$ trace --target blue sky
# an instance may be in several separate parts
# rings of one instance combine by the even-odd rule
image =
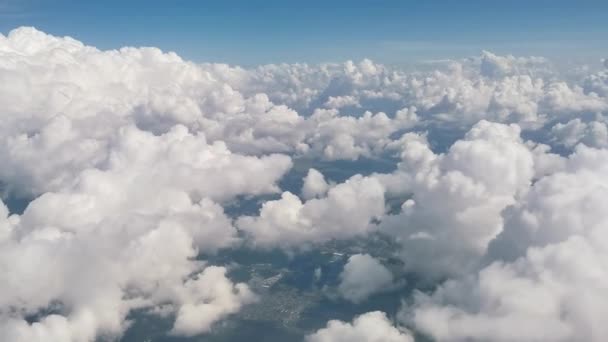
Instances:
[[[477,54],[483,49],[503,54],[540,55],[560,59],[592,59],[608,56],[608,1],[517,0],[511,1],[327,1],[308,0],[304,1],[189,1],[148,1],[0,0],[0,31],[6,33],[13,28],[24,25],[33,26],[54,35],[68,35],[103,49],[125,46],[155,46],[176,52],[188,59],[248,65],[282,62],[310,62],[337,61],[368,57],[384,63],[397,64],[430,59],[463,57]]]

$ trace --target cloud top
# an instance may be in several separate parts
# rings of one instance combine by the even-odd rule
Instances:
[[[56,37],[25,26],[0,37],[0,341],[90,342],[103,338],[118,339],[128,329],[133,312],[160,317],[171,322],[170,334],[189,337],[210,332],[220,323],[261,298],[253,285],[232,279],[230,253],[244,248],[253,253],[277,249],[292,254],[319,248],[325,252],[345,241],[351,255],[332,287],[361,314],[368,298],[393,285],[398,276],[420,279],[394,296],[403,304],[397,319],[378,310],[328,322],[324,328],[308,333],[307,341],[413,341],[411,330],[439,341],[575,341],[605,341],[608,333],[604,326],[606,289],[608,174],[608,71],[581,67],[571,71],[559,70],[546,58],[501,56],[485,51],[476,57],[447,62],[436,69],[403,70],[369,61],[320,64],[279,64],[245,68],[223,64],[194,63],[155,48],[126,47],[106,52],[68,37]],[[366,250],[366,246],[385,238],[394,249]],[[242,203],[256,203],[249,212],[234,212]],[[15,210],[15,198],[29,202],[24,211]],[[219,262],[210,256],[225,251]]]

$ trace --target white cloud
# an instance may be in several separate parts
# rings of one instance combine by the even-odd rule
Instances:
[[[532,249],[521,259],[513,263],[495,263],[481,270],[478,275],[459,282],[448,282],[431,297],[420,297],[411,319],[417,328],[439,341],[511,341],[515,340],[536,341],[544,340],[561,341],[604,341],[608,333],[601,318],[608,310],[608,306],[596,299],[605,297],[606,275],[604,264],[605,251],[597,251],[597,245],[579,237],[574,236],[564,242],[537,249]]]
[[[119,50],[101,51],[72,39],[53,37],[31,28],[20,28],[0,38],[0,102],[4,115],[0,130],[4,139],[3,155],[15,158],[10,173],[33,177],[51,178],[51,185],[61,181],[66,175],[58,175],[58,169],[96,167],[103,163],[103,153],[118,127],[133,123],[141,129],[160,134],[181,123],[192,132],[203,132],[209,142],[222,141],[234,152],[257,154],[272,152],[315,153],[329,159],[354,159],[380,152],[394,133],[429,120],[450,121],[469,126],[481,119],[518,123],[524,127],[538,127],[550,116],[573,116],[579,112],[607,110],[605,92],[596,97],[586,89],[599,86],[580,86],[557,81],[542,58],[501,57],[485,51],[480,58],[453,63],[449,70],[424,73],[407,73],[365,60],[358,63],[307,65],[268,65],[249,70],[220,64],[195,64],[182,59],[174,53],[166,53],[154,48],[123,48]],[[33,160],[36,156],[16,141],[54,130],[65,132],[44,151],[61,156],[37,173],[26,168],[14,154],[30,153]],[[333,109],[354,103],[371,114],[357,119],[345,113],[323,109],[328,102]],[[397,108],[415,108],[414,112],[401,115]],[[25,144],[44,144],[41,137]],[[318,114],[313,119],[308,116],[316,110]],[[488,75],[486,69],[499,70]]]
[[[498,77],[516,74],[527,74],[540,71],[547,72],[549,61],[541,57],[515,57],[511,55],[505,56],[499,56],[488,51],[483,51],[479,59],[481,72],[484,76],[493,77]]]
[[[608,96],[608,70],[603,70],[593,74],[589,75],[584,79],[583,84],[583,88],[585,92],[590,93],[594,93],[604,97]]]
[[[398,170],[392,175],[377,177],[386,183],[387,189],[394,183],[400,183],[401,192],[410,193],[413,197],[404,203],[400,213],[383,218],[382,229],[395,236],[403,247],[403,258],[410,269],[429,274],[454,274],[468,271],[484,252],[489,242],[501,231],[503,223],[501,212],[508,206],[514,204],[518,195],[526,191],[534,175],[534,156],[521,139],[519,127],[481,121],[470,130],[463,139],[455,142],[445,154],[436,154],[432,152],[424,138],[416,135],[408,135],[403,141],[402,161]]]
[[[184,304],[180,306],[172,332],[177,335],[190,336],[199,334],[210,330],[213,323],[228,314],[237,312],[243,304],[247,304],[254,301],[255,297],[246,285],[242,284],[233,285],[225,276],[225,269],[220,267],[208,267],[196,278],[186,282],[185,287],[185,296],[182,300]]]
[[[551,133],[557,142],[567,147],[572,147],[580,143],[593,147],[608,147],[608,127],[605,121],[596,121],[584,122],[579,118],[571,120],[564,124],[562,123],[558,123],[551,128]]]
[[[231,282],[224,267],[206,264],[204,256],[239,244],[238,228],[251,246],[293,250],[336,239],[350,239],[381,229],[398,242],[406,269],[427,276],[453,277],[431,294],[417,296],[404,316],[410,324],[439,340],[606,340],[608,333],[600,320],[608,310],[600,299],[606,297],[605,249],[607,148],[608,73],[604,70],[572,80],[562,78],[546,59],[534,57],[499,56],[486,51],[476,58],[452,62],[443,70],[407,72],[365,60],[357,63],[269,65],[248,69],[220,64],[196,64],[155,48],[130,48],[102,51],[70,38],[55,37],[31,28],[19,28],[0,38],[0,184],[3,196],[22,195],[34,199],[22,215],[9,215],[7,207],[0,201],[0,341],[92,341],[102,336],[117,337],[128,327],[127,315],[136,309],[176,316],[172,333],[188,336],[206,332],[218,321],[256,299],[246,285]],[[280,199],[264,202],[258,216],[240,216],[234,224],[221,205],[238,198],[280,192],[278,182],[292,166],[291,154],[326,160],[372,159],[399,150],[402,158],[395,173],[354,176],[341,184],[328,184],[321,173],[311,168],[303,182],[302,198],[284,191]],[[364,314],[350,323],[331,321],[327,327],[308,337],[309,341],[411,341],[412,337],[393,326],[381,312]],[[343,273],[339,289],[347,299],[357,302],[391,284],[392,276],[378,261],[364,254],[351,257]],[[442,153],[433,152],[432,129],[470,130]],[[551,144],[561,144],[576,151],[567,158],[550,153],[549,146],[522,140],[521,132],[552,136]],[[396,214],[386,215],[385,194],[410,197]],[[24,318],[37,314],[40,320],[30,324]]]
[[[321,329],[306,338],[306,342],[404,342],[414,342],[413,337],[405,330],[395,328],[383,312],[375,311],[358,316],[351,323],[335,320],[329,321],[326,328]]]
[[[413,308],[403,315],[420,330],[440,341],[483,340],[508,341],[518,340],[589,341],[604,341],[608,336],[608,330],[602,320],[608,309],[604,301],[598,299],[607,296],[608,272],[606,266],[608,252],[606,235],[608,186],[605,177],[608,159],[607,151],[589,148],[582,145],[567,160],[564,170],[545,177],[534,184],[527,195],[516,205],[505,212],[506,223],[504,230],[491,245],[487,257],[489,264],[478,272],[446,283],[430,296],[419,295]]]
[[[355,254],[350,257],[344,267],[344,269],[340,275],[340,283],[338,287],[338,292],[346,299],[355,303],[359,303],[366,299],[371,295],[389,289],[393,284],[393,274],[383,265],[379,261],[368,254]]]
[[[241,194],[260,194],[277,191],[276,182],[292,165],[289,157],[278,155],[256,157],[233,154],[220,142],[209,145],[202,134],[192,135],[182,126],[177,125],[164,135],[156,136],[131,126],[122,127],[117,133],[102,169],[69,170],[75,174],[73,179],[67,179],[58,191],[44,193],[29,204],[22,216],[13,216],[1,224],[0,255],[0,308],[13,308],[12,312],[0,311],[0,324],[4,327],[2,340],[31,341],[36,335],[45,340],[55,338],[60,340],[89,341],[100,335],[119,336],[127,326],[126,316],[132,310],[141,308],[149,311],[164,305],[177,316],[173,333],[191,335],[208,331],[213,323],[232,313],[254,299],[245,284],[234,284],[227,278],[223,267],[208,266],[196,259],[199,253],[215,253],[218,249],[232,246],[238,239],[231,221],[213,200],[224,201]],[[42,314],[40,322],[29,324],[20,317],[38,313],[57,304],[59,313],[51,315]]]
[[[397,131],[412,127],[418,120],[415,108],[405,108],[396,112],[395,117],[391,119],[383,112],[376,113],[366,112],[359,118],[348,116],[340,116],[337,110],[327,110],[319,109],[314,112],[308,121],[314,126],[313,132],[307,140],[313,151],[317,151],[324,159],[330,160],[347,159],[355,160],[362,156],[370,156],[381,153],[391,141],[391,135]]]
[[[304,198],[308,200],[313,198],[318,197],[325,195],[329,188],[329,184],[325,180],[324,176],[320,172],[315,169],[311,168],[304,179],[304,183],[302,189],[302,194]]]
[[[242,216],[236,222],[237,227],[247,233],[255,246],[264,248],[279,247],[288,249],[295,248],[302,248],[314,243],[319,243],[334,239],[344,239],[367,233],[373,228],[372,220],[383,215],[385,210],[384,201],[384,188],[376,179],[357,175],[344,182],[330,188],[325,197],[311,199],[303,202],[296,196],[289,192],[284,192],[279,200],[265,202],[262,206],[259,216]]]
[[[325,104],[326,107],[329,108],[334,109],[338,109],[343,107],[352,106],[360,107],[360,105],[358,101],[355,97],[351,96],[330,96]]]

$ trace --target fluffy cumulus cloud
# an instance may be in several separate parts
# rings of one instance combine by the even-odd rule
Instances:
[[[329,321],[326,328],[321,329],[306,338],[306,342],[381,342],[414,342],[413,337],[405,330],[396,328],[386,316],[383,312],[376,311],[361,315],[355,318],[352,323],[344,322],[336,320]]]
[[[220,204],[242,195],[252,196],[280,191],[276,183],[291,166],[291,157],[276,154],[249,156],[232,152],[222,140],[208,138],[205,132],[191,128],[189,118],[180,115],[200,115],[200,109],[180,107],[190,105],[188,99],[164,98],[160,95],[181,82],[210,82],[208,101],[218,92],[231,93],[225,86],[216,84],[197,66],[155,49],[130,49],[102,52],[68,38],[57,38],[25,27],[0,38],[0,77],[3,85],[13,82],[13,87],[3,87],[0,93],[3,108],[0,180],[6,193],[36,197],[22,214],[9,215],[5,205],[1,205],[0,254],[0,338],[7,341],[92,341],[102,336],[118,337],[128,328],[127,317],[134,309],[175,318],[172,334],[192,335],[208,332],[214,323],[254,301],[255,297],[246,284],[235,284],[226,276],[226,268],[207,264],[200,256],[233,246],[238,242],[237,232]],[[264,96],[245,101],[270,115]],[[151,111],[149,106],[166,106],[164,110]],[[232,105],[213,102],[229,111]],[[164,112],[168,117],[152,116]]]
[[[391,141],[390,138],[392,134],[409,127],[418,120],[414,108],[398,110],[394,119],[389,118],[385,113],[381,112],[374,114],[366,112],[359,118],[339,116],[337,110],[316,110],[309,119],[315,126],[313,137],[309,139],[311,148],[324,159],[332,160],[345,159],[355,160],[362,156],[370,157],[381,153]]]
[[[366,299],[371,295],[389,289],[393,284],[393,276],[389,270],[376,259],[367,254],[357,254],[350,257],[344,267],[344,269],[340,275],[340,282],[338,290],[342,297],[352,302],[357,303]]]
[[[603,341],[608,335],[601,318],[608,310],[604,302],[598,299],[606,296],[606,285],[608,281],[606,237],[608,187],[604,175],[607,169],[608,152],[580,145],[568,159],[564,170],[555,173],[536,182],[519,204],[505,212],[506,222],[504,231],[492,242],[487,256],[489,263],[475,274],[447,282],[431,296],[419,294],[414,310],[405,316],[419,328],[438,340],[482,340],[511,341],[515,340],[538,341],[542,340],[565,341]]]
[[[325,196],[318,198],[313,198],[303,202],[300,198],[289,192],[284,192],[280,199],[266,202],[262,206],[259,216],[244,216],[239,218],[236,223],[237,227],[248,235],[255,246],[266,248],[279,247],[288,249],[305,247],[311,244],[326,242],[332,239],[346,239],[367,233],[374,229],[373,220],[382,216],[385,212],[384,195],[384,188],[380,182],[374,178],[357,175],[344,182],[331,187]]]
[[[341,65],[324,65],[316,67],[305,65],[260,67],[253,78],[259,83],[264,83],[271,99],[285,103],[306,113],[321,107],[354,111],[371,107],[386,111],[390,109],[416,107],[418,117],[470,125],[483,118],[504,122],[517,123],[528,126],[534,126],[546,121],[548,116],[569,114],[576,109],[593,110],[606,110],[606,100],[586,93],[578,84],[568,84],[553,78],[554,71],[549,62],[543,58],[533,57],[529,58],[503,57],[485,51],[480,57],[462,61],[453,61],[446,70],[438,70],[428,73],[408,73],[379,65],[367,60],[358,63],[348,62]],[[568,100],[559,101],[558,95],[568,95]],[[251,91],[249,86],[240,86],[245,91]]]
[[[402,187],[400,191],[411,194],[411,198],[404,202],[399,213],[385,218],[382,224],[383,229],[397,238],[403,246],[403,256],[406,263],[414,270],[443,274],[457,273],[468,270],[484,252],[489,242],[501,231],[503,225],[502,210],[516,202],[518,196],[526,191],[534,175],[534,155],[521,139],[519,126],[480,121],[462,139],[454,143],[445,154],[434,154],[424,137],[417,135],[406,135],[403,140],[402,160],[399,169],[394,174],[377,176],[392,188]]]
[[[201,253],[214,253],[219,249],[232,246],[238,239],[232,223],[216,200],[224,200],[240,194],[252,194],[276,191],[274,183],[290,165],[289,157],[267,156],[268,160],[230,154],[222,144],[207,145],[203,137],[189,135],[183,127],[177,126],[165,135],[155,136],[132,127],[125,127],[104,169],[88,169],[83,171],[67,186],[56,192],[47,192],[32,201],[22,215],[13,215],[2,225],[0,261],[1,276],[0,319],[4,340],[17,341],[47,340],[88,341],[99,335],[119,335],[126,327],[125,317],[131,310],[144,309],[152,314],[163,312],[176,315],[173,333],[191,335],[209,331],[213,323],[253,301],[255,297],[245,284],[233,284],[226,276],[224,267],[210,266],[196,258]],[[30,324],[25,321],[24,316],[43,315],[43,320]],[[254,175],[256,182],[245,182],[245,175]],[[270,170],[276,157],[276,173]]]
[[[280,64],[246,68],[221,64],[198,64],[155,48],[125,48],[103,51],[68,37],[56,37],[26,26],[0,36],[0,336],[1,341],[87,342],[121,337],[136,314],[157,315],[173,323],[167,334],[190,336],[211,332],[216,324],[260,298],[247,284],[234,281],[226,264],[212,264],[210,256],[219,251],[242,248],[299,251],[346,239],[388,238],[397,251],[385,257],[401,259],[390,271],[362,247],[350,257],[334,289],[355,306],[394,283],[395,270],[434,282],[433,286],[400,293],[394,301],[405,299],[398,327],[379,311],[356,316],[351,322],[335,321],[305,338],[309,341],[413,341],[413,337],[401,324],[439,341],[605,341],[608,335],[602,320],[608,310],[602,299],[608,295],[607,249],[608,157],[608,71],[579,68],[574,78],[542,57],[499,56],[487,51],[469,59],[449,61],[432,70],[406,71],[369,61],[320,64]],[[224,209],[244,199],[258,201],[260,206],[244,213]],[[14,203],[27,200],[24,211]],[[312,161],[302,172],[300,161]]]
[[[222,267],[212,267],[206,268],[198,277],[185,283],[186,295],[182,304],[179,308],[174,326],[171,332],[177,335],[182,335],[187,336],[196,335],[210,330],[212,325],[220,318],[239,310],[242,305],[252,302],[255,298],[249,289],[245,284],[233,284],[226,278],[225,274],[226,270]]]
[[[286,149],[265,133],[254,133],[252,129],[254,121],[269,132],[280,134],[283,125],[298,118],[297,114],[283,106],[275,108],[264,95],[246,98],[212,76],[211,71],[183,60],[173,53],[166,54],[157,49],[149,48],[140,49],[126,48],[116,51],[99,51],[68,38],[56,38],[35,30],[25,28],[13,31],[6,37],[0,37],[2,98],[3,118],[0,130],[3,139],[0,153],[5,163],[0,172],[3,180],[16,190],[32,196],[48,190],[56,190],[67,184],[79,172],[90,167],[103,168],[109,157],[121,128],[130,125],[155,134],[167,134],[176,124],[181,124],[194,134],[200,133],[209,142],[228,141],[227,136],[233,134],[235,139],[229,145],[240,146],[243,139],[252,150],[258,143],[278,151]],[[264,118],[277,118],[275,124],[263,123]],[[240,115],[247,115],[250,119],[236,118]],[[253,113],[261,114],[259,118],[251,117]],[[217,118],[228,118],[220,124]],[[291,126],[286,132],[295,132]]]
[[[307,175],[304,179],[304,183],[302,189],[302,196],[306,199],[311,199],[319,196],[323,196],[328,190],[329,186],[324,177],[317,169],[310,168]]]
[[[565,123],[558,123],[551,128],[551,134],[557,143],[571,148],[580,143],[594,147],[608,147],[608,127],[605,120],[593,121],[586,122],[577,117]]]

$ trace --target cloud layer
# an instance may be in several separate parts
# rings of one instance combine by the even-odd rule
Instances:
[[[309,341],[414,341],[412,330],[439,341],[605,341],[608,335],[602,320],[608,310],[602,299],[607,296],[608,152],[608,73],[602,65],[581,67],[575,72],[561,71],[546,58],[502,56],[483,51],[480,56],[447,62],[432,70],[405,71],[366,60],[322,65],[284,64],[244,68],[222,64],[198,64],[155,48],[125,48],[103,51],[67,37],[55,37],[25,26],[0,38],[0,340],[78,342],[120,338],[130,326],[131,313],[140,312],[172,321],[168,334],[187,336],[209,333],[220,322],[260,299],[250,284],[231,280],[230,262],[214,264],[209,257],[221,251],[278,249],[293,254],[345,241],[383,236],[397,246],[398,273],[423,279],[429,286],[401,291],[393,300],[404,303],[398,315],[365,309],[360,305],[395,282],[395,267],[389,269],[363,249],[350,255],[334,287],[359,312],[347,320],[332,320],[305,338]],[[227,207],[246,199],[260,202],[252,213],[230,212]],[[29,202],[23,213],[13,208],[15,199]]]

